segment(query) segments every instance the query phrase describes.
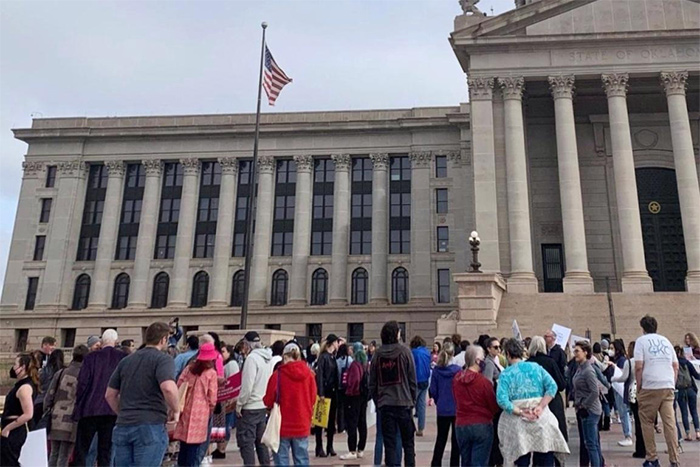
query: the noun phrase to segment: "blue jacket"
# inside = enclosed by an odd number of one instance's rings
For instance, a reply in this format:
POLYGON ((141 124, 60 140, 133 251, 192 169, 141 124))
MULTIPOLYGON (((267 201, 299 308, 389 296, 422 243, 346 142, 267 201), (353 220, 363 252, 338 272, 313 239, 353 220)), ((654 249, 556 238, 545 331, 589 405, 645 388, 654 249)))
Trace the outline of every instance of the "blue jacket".
POLYGON ((412 349, 412 352, 416 369, 416 379, 417 383, 426 383, 430 380, 431 366, 431 357, 427 347, 419 347, 412 349))
POLYGON ((435 400, 438 416, 455 416, 456 410, 456 406, 453 394, 453 380, 456 374, 462 369, 457 365, 449 365, 446 367, 434 367, 429 390, 430 397, 435 400))

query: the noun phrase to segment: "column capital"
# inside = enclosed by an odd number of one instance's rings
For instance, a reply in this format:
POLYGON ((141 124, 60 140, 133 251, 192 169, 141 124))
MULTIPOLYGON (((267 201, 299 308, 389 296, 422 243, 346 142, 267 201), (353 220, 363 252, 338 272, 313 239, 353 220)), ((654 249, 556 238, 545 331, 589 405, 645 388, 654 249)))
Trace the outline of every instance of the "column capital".
POLYGON ((37 177, 38 173, 44 170, 45 163, 40 161, 22 161, 22 167, 25 177, 37 177))
POLYGON ((200 168, 200 163, 199 159, 195 158, 184 158, 180 159, 180 163, 183 167, 184 175, 198 175, 200 168))
POLYGON ((421 168, 427 168, 430 166, 432 159, 432 152, 428 151, 419 151, 410 153, 409 158, 410 156, 411 164, 412 168, 416 169, 421 168))
POLYGON ((111 160, 104 162, 110 176, 123 177, 126 169, 126 165, 124 161, 116 160, 111 160))
POLYGON ((221 157, 217 159, 221 168, 222 174, 230 174, 234 175, 238 174, 239 166, 237 158, 231 157, 221 157))
POLYGON ((312 156, 308 155, 298 155, 293 157, 293 158, 296 163, 297 169, 297 173, 302 172, 310 172, 313 168, 314 161, 312 156))
POLYGON ((672 72, 661 72, 660 77, 661 83, 665 91, 667 96, 676 95, 686 95, 686 92, 688 73, 687 71, 674 71, 672 72))
POLYGON ((555 76, 549 76, 548 81, 550 86, 550 90, 554 99, 564 98, 568 99, 572 99, 573 97, 575 86, 575 75, 557 75, 555 76))
POLYGON ((513 99, 517 100, 521 100, 523 92, 525 85, 524 81, 524 77, 521 76, 517 77, 498 77, 498 84, 503 94, 504 101, 505 100, 513 99))
POLYGON ((265 173, 270 174, 274 173, 275 165, 275 161, 274 157, 270 156, 258 156, 258 165, 259 173, 265 173))
POLYGON ((613 97, 626 97, 629 77, 628 73, 612 73, 608 74, 602 74, 601 78, 603 82, 604 89, 608 98, 613 97))
POLYGON ((145 170, 146 176, 161 176, 162 172, 164 164, 163 164, 162 160, 158 159, 149 159, 141 161, 145 170))
POLYGON ((78 159, 58 162, 57 166, 59 174, 62 176, 79 176, 88 169, 88 165, 78 159))
POLYGON ((470 101, 479 100, 491 100, 492 98, 495 79, 492 77, 467 77, 467 81, 470 99, 470 101))
POLYGON ((389 158, 387 153, 373 153, 369 155, 372 162, 374 170, 386 170, 389 162, 389 158))
POLYGON ((335 162, 335 171, 345 171, 349 170, 352 162, 350 154, 335 154, 331 155, 331 159, 335 162))

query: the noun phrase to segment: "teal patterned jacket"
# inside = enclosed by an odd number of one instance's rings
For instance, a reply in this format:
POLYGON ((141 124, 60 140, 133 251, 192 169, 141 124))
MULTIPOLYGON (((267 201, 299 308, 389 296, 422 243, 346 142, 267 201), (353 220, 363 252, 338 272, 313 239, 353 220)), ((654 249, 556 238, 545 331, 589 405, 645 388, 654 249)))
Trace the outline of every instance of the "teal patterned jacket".
POLYGON ((557 394, 557 385, 551 376, 539 365, 532 362, 522 361, 507 367, 499 376, 497 391, 497 401, 499 406, 508 413, 512 413, 514 409, 513 401, 534 398, 541 398, 547 395, 553 397, 557 394))

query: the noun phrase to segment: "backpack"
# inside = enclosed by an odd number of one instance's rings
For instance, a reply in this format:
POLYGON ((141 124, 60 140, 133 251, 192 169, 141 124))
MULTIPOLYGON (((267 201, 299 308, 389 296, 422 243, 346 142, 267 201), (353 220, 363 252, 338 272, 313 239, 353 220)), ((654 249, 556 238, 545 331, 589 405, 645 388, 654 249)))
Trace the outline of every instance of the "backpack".
POLYGON ((340 381, 340 391, 345 392, 347 388, 348 371, 348 362, 349 358, 345 356, 345 363, 344 367, 340 370, 341 374, 340 381))
POLYGON ((363 368, 363 375, 360 382, 360 392, 361 400, 370 401, 369 380, 369 371, 367 368, 363 368))
POLYGON ((692 381, 689 370, 685 364, 681 364, 679 368, 677 381, 676 384, 676 389, 689 389, 692 385, 692 381))

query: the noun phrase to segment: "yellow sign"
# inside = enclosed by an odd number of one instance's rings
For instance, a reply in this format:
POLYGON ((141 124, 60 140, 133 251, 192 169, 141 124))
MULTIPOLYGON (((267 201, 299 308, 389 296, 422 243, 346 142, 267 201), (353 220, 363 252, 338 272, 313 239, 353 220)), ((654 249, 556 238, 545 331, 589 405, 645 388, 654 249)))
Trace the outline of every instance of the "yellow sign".
POLYGON ((649 203, 648 208, 649 212, 653 214, 658 214, 661 210, 661 204, 655 201, 653 201, 649 203))
POLYGON ((322 399, 317 396, 313 411, 312 418, 312 425, 324 428, 327 428, 329 419, 331 400, 330 398, 326 398, 322 399))

